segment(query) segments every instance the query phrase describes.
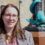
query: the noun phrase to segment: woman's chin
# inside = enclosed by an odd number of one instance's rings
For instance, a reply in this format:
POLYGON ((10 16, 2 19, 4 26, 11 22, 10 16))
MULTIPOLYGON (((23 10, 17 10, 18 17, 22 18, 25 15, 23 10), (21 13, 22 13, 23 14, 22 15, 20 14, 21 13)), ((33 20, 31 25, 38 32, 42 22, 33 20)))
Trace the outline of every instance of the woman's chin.
POLYGON ((6 27, 11 28, 15 27, 13 26, 15 25, 9 25, 6 27))

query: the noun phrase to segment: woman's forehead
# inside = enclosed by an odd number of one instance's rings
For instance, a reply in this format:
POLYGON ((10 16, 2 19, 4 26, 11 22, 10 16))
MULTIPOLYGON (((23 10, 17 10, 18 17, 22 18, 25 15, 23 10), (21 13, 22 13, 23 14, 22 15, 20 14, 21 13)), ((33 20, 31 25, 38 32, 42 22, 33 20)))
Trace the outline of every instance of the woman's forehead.
POLYGON ((9 13, 18 15, 18 10, 17 12, 16 8, 12 7, 8 7, 5 11, 5 13, 9 13))

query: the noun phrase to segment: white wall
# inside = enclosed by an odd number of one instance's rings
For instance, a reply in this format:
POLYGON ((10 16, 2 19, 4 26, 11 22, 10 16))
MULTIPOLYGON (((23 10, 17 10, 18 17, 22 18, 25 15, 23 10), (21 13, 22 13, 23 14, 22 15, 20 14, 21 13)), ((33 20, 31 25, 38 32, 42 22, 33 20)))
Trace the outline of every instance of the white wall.
POLYGON ((0 5, 5 5, 11 3, 12 3, 18 6, 19 4, 19 0, 0 0, 0 5))
POLYGON ((29 9, 30 5, 32 2, 32 0, 21 0, 22 2, 20 5, 20 11, 21 23, 22 27, 24 27, 28 25, 30 23, 25 20, 28 19, 32 16, 32 15, 29 9))

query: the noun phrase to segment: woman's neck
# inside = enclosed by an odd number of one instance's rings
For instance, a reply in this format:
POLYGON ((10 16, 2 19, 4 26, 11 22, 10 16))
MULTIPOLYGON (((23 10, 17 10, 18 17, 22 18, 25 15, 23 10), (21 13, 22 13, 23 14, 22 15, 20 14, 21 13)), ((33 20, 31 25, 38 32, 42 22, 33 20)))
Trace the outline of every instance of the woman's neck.
POLYGON ((11 36, 13 29, 14 28, 5 28, 5 29, 7 33, 7 35, 11 36))

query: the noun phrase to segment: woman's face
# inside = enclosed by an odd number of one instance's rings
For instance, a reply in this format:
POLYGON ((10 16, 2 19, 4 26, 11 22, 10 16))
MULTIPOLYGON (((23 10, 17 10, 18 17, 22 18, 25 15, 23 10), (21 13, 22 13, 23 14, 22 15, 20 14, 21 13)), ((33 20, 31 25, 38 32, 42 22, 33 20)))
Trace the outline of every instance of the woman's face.
POLYGON ((13 28, 16 24, 18 20, 18 14, 17 10, 13 7, 8 7, 5 11, 4 15, 2 17, 5 27, 9 28, 13 28))

